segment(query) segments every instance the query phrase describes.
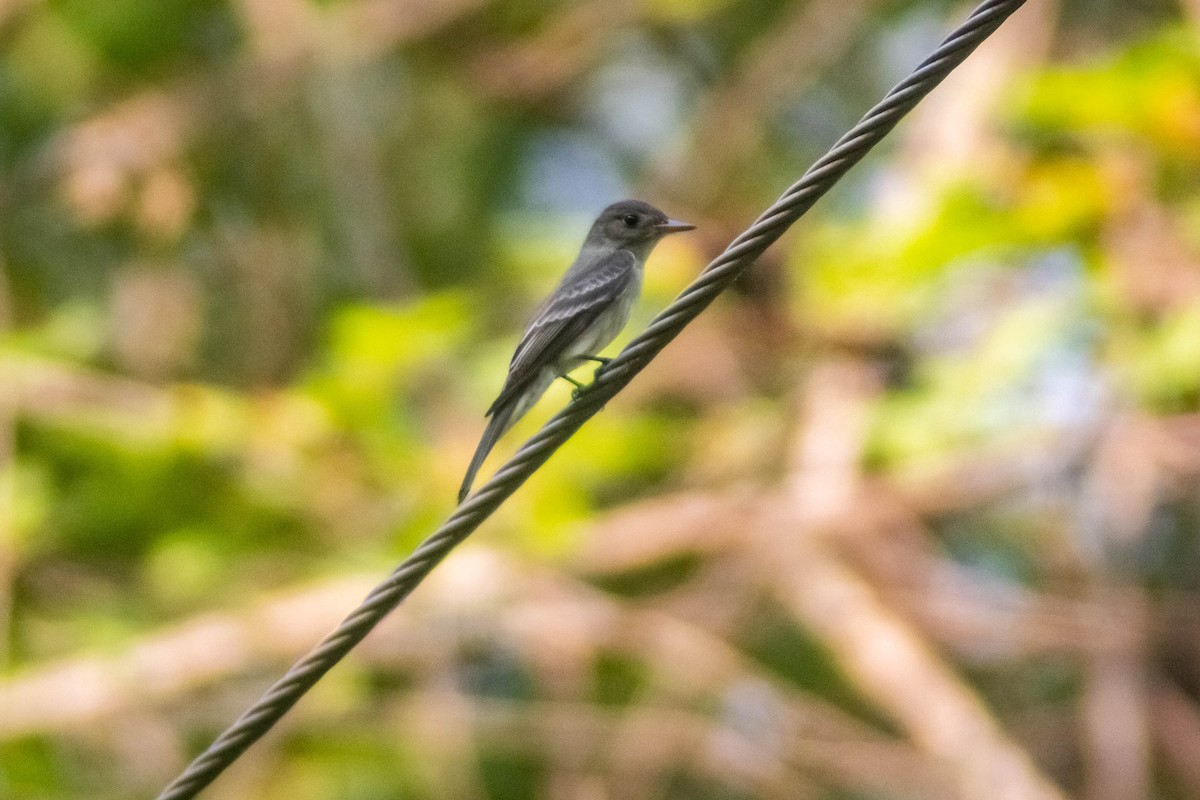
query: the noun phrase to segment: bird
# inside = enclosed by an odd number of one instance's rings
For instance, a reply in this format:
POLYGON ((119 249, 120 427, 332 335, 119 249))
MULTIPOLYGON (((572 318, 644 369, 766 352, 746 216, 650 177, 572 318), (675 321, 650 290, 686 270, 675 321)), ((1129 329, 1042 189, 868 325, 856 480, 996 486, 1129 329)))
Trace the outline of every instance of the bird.
POLYGON ((532 315, 514 352, 503 387, 486 413, 488 422, 463 479, 457 499, 460 504, 466 499, 482 464, 501 436, 509 430, 538 400, 557 377, 574 383, 576 393, 587 387, 569 376, 570 371, 588 361, 597 362, 601 371, 609 360, 596 355, 623 330, 641 291, 644 264, 657 243, 670 234, 691 230, 696 226, 671 218, 650 204, 636 200, 624 200, 607 206, 594 221, 579 253, 553 291, 532 315))

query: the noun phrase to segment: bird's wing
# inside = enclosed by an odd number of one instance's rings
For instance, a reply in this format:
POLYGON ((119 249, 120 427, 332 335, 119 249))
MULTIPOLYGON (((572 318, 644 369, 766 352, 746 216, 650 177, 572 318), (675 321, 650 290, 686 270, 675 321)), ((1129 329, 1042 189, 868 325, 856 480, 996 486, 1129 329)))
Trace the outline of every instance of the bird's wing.
POLYGON ((620 250, 604 257, 572 280, 568 277, 552 294, 533 317, 514 353, 504 387, 488 411, 489 415, 521 393, 528 382, 536 376, 544 366, 555 363, 559 358, 620 295, 628 286, 634 274, 636 261, 631 252, 620 250))

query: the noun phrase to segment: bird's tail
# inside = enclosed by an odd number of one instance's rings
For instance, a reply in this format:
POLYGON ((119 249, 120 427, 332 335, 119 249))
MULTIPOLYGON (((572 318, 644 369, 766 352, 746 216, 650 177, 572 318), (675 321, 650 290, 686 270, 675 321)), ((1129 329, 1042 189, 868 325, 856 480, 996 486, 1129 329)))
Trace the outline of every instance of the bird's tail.
POLYGON ((495 409, 491 416, 464 477, 458 496, 458 502, 461 504, 469 494, 475 478, 484 461, 498 440, 509 429, 515 409, 515 403, 509 403, 495 409))

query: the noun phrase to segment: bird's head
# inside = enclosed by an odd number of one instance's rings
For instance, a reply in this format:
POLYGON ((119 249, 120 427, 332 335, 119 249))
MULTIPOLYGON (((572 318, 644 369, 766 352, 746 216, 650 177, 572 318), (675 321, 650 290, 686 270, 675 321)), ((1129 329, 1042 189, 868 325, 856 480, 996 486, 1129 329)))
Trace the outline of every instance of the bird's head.
POLYGON ((588 244, 615 246, 619 248, 641 249, 647 245, 651 246, 663 237, 672 233, 695 229, 693 225, 669 218, 665 213, 645 202, 633 200, 625 200, 613 204, 604 209, 594 223, 588 237, 588 244))

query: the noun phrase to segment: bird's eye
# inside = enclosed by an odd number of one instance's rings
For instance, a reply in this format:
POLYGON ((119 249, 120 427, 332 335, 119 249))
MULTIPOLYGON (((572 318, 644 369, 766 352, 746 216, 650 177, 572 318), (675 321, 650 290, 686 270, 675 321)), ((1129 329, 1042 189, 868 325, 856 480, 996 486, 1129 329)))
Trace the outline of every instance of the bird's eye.
POLYGON ((636 226, 639 220, 638 216, 634 214, 628 214, 623 217, 623 221, 626 226, 631 228, 636 226))

